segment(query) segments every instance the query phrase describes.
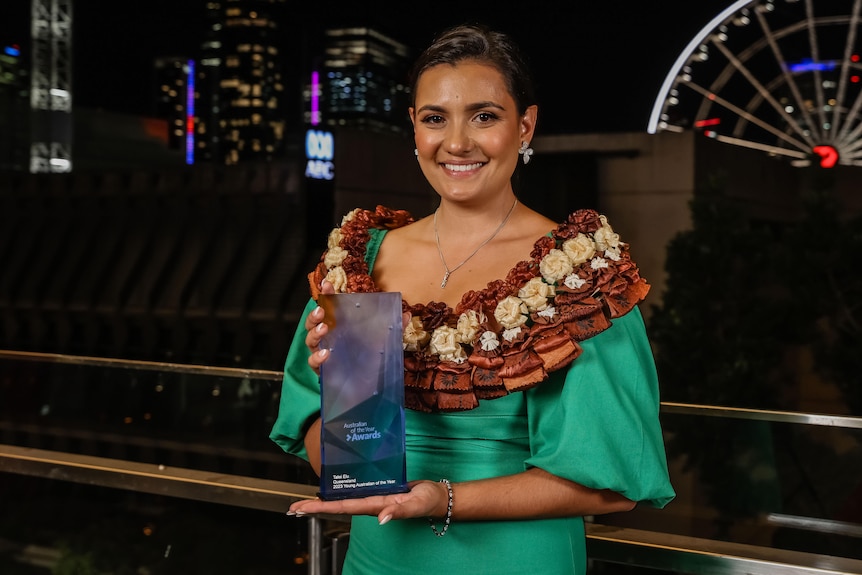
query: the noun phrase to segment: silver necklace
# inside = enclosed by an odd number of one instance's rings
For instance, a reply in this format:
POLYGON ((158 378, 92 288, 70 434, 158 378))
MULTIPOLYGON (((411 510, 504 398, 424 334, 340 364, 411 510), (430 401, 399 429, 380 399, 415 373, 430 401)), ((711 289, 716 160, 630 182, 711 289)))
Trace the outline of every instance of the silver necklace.
POLYGON ((475 250, 451 270, 446 264, 440 244, 440 240, 437 227, 437 215, 439 208, 435 210, 433 224, 434 222, 434 230, 437 249, 441 262, 446 271, 441 283, 440 287, 444 289, 451 274, 458 270, 461 267, 470 259, 477 254, 479 250, 496 237, 506 224, 513 212, 518 202, 517 197, 506 216, 502 221, 493 234, 481 243, 475 250))

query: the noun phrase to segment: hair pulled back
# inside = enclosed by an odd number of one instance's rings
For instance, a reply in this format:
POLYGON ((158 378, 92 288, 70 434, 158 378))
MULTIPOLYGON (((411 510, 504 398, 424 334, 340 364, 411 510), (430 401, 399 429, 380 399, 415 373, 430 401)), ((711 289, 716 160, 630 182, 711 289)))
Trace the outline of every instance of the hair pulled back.
POLYGON ((527 107, 536 103, 532 77, 526 59, 520 49, 508 35, 477 24, 454 26, 443 32, 420 55, 414 63, 410 76, 410 87, 414 106, 417 83, 422 74, 430 68, 440 65, 455 65, 463 61, 471 60, 492 66, 500 72, 504 79, 508 89, 516 104, 520 114, 525 114, 527 107))

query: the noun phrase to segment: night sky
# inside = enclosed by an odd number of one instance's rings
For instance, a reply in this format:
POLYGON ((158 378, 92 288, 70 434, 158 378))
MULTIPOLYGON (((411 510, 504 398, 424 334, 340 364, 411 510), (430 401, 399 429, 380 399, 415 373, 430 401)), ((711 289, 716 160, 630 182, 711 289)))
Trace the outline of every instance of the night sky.
MULTIPOLYGON (((419 51, 441 29, 461 22, 484 22, 512 34, 519 41, 531 60, 537 83, 540 106, 539 133, 586 133, 645 129, 652 104, 666 72, 692 37, 720 11, 731 4, 731 0, 691 0, 564 2, 524 1, 505 6, 496 2, 432 2, 422 3, 314 1, 300 7, 284 26, 288 44, 298 53, 305 38, 312 38, 328 26, 356 23, 372 26, 419 51)), ((201 38, 201 17, 205 0, 77 0, 74 6, 73 31, 74 62, 73 75, 74 101, 76 106, 147 115, 151 113, 152 65, 153 57, 193 54, 201 38)), ((0 43, 26 42, 28 1, 4 2, 0 28, 0 43)))

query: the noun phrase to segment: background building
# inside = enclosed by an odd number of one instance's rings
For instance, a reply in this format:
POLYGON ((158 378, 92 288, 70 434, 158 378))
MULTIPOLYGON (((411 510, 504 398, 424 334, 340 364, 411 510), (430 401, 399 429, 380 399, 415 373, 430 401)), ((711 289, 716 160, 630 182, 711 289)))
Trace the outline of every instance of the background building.
MULTIPOLYGON (((412 56, 407 46, 371 28, 357 26, 326 30, 324 51, 320 65, 320 97, 321 122, 328 127, 347 126, 380 131, 410 132, 407 114, 408 98, 407 74, 412 56)), ((312 109, 310 105, 306 109, 306 123, 316 125, 318 118, 312 117, 312 109)), ((307 98, 311 99, 313 87, 307 89, 307 98)))
POLYGON ((285 33, 280 28, 284 0, 224 0, 207 4, 205 17, 208 27, 202 46, 201 66, 197 74, 196 157, 229 165, 247 161, 268 161, 281 157, 284 149, 285 118, 280 34, 285 33))
POLYGON ((29 125, 28 121, 29 105, 29 75, 23 56, 21 47, 17 44, 0 45, 0 169, 26 170, 29 162, 28 153, 28 138, 29 125))
POLYGON ((162 57, 155 61, 156 92, 154 95, 156 116, 166 122, 168 126, 168 144, 171 149, 177 150, 186 148, 188 128, 193 128, 194 98, 193 99, 194 81, 190 82, 189 76, 195 69, 194 61, 183 57, 162 57))

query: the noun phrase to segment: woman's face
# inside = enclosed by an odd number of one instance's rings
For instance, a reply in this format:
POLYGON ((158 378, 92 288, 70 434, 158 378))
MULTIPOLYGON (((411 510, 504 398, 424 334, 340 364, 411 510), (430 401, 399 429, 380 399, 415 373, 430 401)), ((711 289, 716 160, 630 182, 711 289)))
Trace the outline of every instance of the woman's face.
POLYGON ((524 115, 519 114, 513 97, 508 91, 503 77, 494 67, 474 61, 464 61, 453 66, 446 64, 438 65, 425 71, 417 81, 414 105, 409 111, 414 128, 415 142, 421 169, 433 188, 444 198, 455 201, 483 201, 511 188, 511 177, 519 157, 518 151, 522 141, 532 141, 537 111, 532 105, 524 115))

